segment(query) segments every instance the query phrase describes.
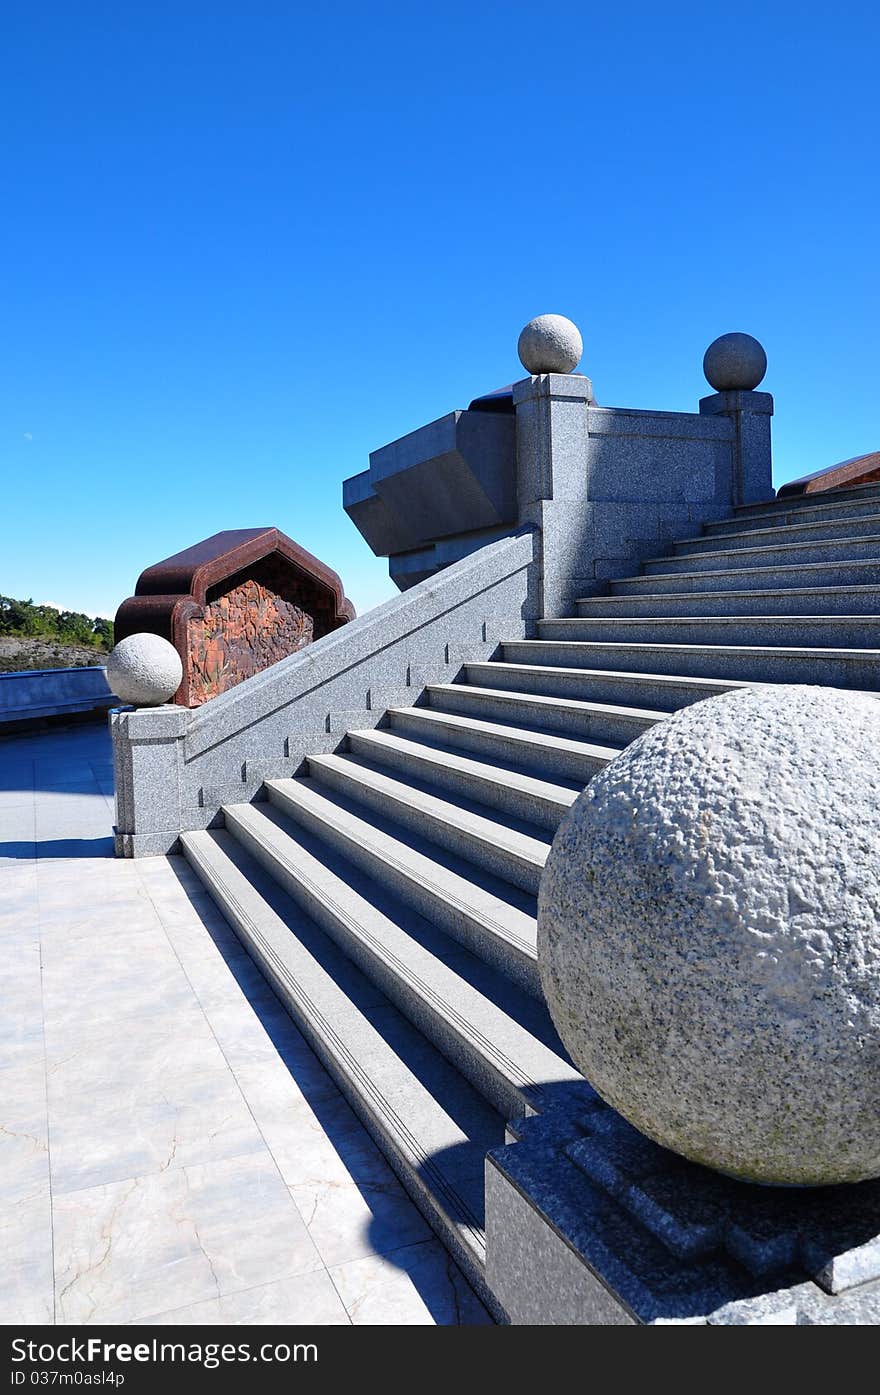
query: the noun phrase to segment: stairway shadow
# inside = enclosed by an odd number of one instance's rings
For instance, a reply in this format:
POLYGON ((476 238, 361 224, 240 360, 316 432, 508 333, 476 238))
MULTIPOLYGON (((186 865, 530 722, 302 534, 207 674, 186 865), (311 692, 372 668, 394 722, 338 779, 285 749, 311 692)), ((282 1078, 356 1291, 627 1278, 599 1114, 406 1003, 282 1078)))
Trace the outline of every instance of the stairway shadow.
MULTIPOLYGON (((181 888, 289 1074, 296 1095, 301 1096, 326 1140, 327 1178, 312 1178, 318 1190, 324 1182, 327 1191, 356 1189, 360 1198, 352 1240, 365 1260, 371 1256, 405 1271, 435 1322, 450 1323, 450 1312, 469 1314, 463 1321, 487 1321, 475 1299, 464 1275, 428 1229, 379 1146, 301 1032, 282 1000, 276 995, 218 908, 206 908, 206 891, 184 858, 173 856, 167 859, 181 888)), ((449 1194, 448 1212, 453 1222, 482 1228, 484 1215, 483 1156, 469 1141, 426 1155, 421 1173, 428 1191, 436 1182, 437 1168, 455 1178, 456 1190, 449 1194)), ((427 1089, 437 1086, 403 1032, 395 1044, 415 1075, 425 1074, 427 1089)), ((394 1023, 380 1007, 381 1031, 388 1038, 396 1038, 394 1023)), ((462 1132, 466 1141, 470 1124, 466 1101, 460 1101, 462 1132)), ((499 1119, 495 1141, 502 1142, 503 1126, 499 1119)), ((272 1138, 267 1130, 267 1144, 272 1151, 272 1138)), ((260 1127, 260 1108, 253 1112, 260 1127)), ((335 1261, 324 1255, 328 1267, 335 1261)))

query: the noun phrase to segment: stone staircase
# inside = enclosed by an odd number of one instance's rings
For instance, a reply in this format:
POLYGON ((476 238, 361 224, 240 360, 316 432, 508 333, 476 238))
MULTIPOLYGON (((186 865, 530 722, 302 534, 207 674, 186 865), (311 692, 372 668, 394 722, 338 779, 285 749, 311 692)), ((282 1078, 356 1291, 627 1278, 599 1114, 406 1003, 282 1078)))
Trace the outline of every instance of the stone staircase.
POLYGON ((536 892, 555 828, 582 788, 629 741, 683 705, 747 684, 771 681, 880 690, 880 483, 818 496, 744 506, 631 577, 611 582, 609 594, 580 600, 576 617, 539 621, 537 638, 502 643, 491 661, 464 664, 456 682, 428 685, 416 706, 391 708, 378 728, 350 731, 338 751, 309 758, 300 777, 266 780, 267 802, 225 804, 225 828, 181 834, 185 854, 436 1230, 484 1296, 483 1157, 504 1139, 507 1120, 544 1111, 568 1092, 585 1088, 560 1044, 542 1002, 536 958, 536 892))

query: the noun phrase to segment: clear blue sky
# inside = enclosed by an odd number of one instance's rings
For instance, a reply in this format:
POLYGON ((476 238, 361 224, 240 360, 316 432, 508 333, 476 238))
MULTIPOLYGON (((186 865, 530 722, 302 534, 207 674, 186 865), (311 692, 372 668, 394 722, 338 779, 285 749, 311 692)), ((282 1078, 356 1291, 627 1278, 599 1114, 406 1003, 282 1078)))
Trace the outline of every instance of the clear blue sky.
POLYGON ((518 376, 517 332, 532 315, 552 310, 573 317, 584 333, 584 364, 602 404, 691 410, 705 391, 701 354, 714 336, 734 328, 758 335, 769 353, 766 388, 775 394, 776 482, 880 446, 878 316, 878 8, 848 3, 541 5, 534 3, 300 4, 293 0, 5 2, 2 15, 0 266, 0 592, 111 615, 144 566, 222 528, 275 524, 338 569, 359 611, 393 594, 385 562, 374 558, 341 510, 341 479, 366 467, 368 451, 518 376))

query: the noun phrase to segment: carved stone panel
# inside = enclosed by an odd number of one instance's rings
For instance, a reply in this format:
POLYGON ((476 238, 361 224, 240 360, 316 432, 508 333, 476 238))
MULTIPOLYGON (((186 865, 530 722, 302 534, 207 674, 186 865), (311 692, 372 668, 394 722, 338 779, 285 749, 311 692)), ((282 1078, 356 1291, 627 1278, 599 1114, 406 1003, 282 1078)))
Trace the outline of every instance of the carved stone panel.
POLYGON ((173 701, 186 707, 198 706, 355 618, 336 573, 273 528, 220 533, 142 572, 135 595, 121 604, 116 617, 116 640, 142 630, 162 635, 175 645, 182 659, 183 679, 173 701))
POLYGON ((314 620, 303 610, 251 578, 206 606, 202 616, 189 619, 186 626, 187 672, 190 705, 199 705, 310 643, 313 637, 314 620))

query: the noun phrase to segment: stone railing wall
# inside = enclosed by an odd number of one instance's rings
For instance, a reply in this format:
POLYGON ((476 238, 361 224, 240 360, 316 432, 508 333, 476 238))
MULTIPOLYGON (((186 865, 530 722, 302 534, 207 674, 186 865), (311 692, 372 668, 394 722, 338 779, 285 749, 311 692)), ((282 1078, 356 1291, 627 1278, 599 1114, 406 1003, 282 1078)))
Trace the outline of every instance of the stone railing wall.
POLYGON ((222 803, 253 800, 266 778, 294 775, 307 755, 334 750, 349 729, 376 725, 389 705, 412 704, 428 683, 454 679, 464 662, 490 658, 501 640, 524 636, 529 571, 535 554, 531 528, 492 543, 395 598, 191 711, 175 705, 112 712, 117 810, 117 853, 128 857, 170 852, 181 831, 216 824, 222 803))
POLYGON ((702 523, 732 515, 735 505, 771 497, 770 424, 772 397, 762 393, 718 393, 701 401, 699 414, 595 407, 589 379, 573 375, 543 374, 514 385, 513 398, 516 407, 518 524, 529 522, 541 531, 541 552, 533 573, 529 618, 556 617, 572 613, 576 598, 601 593, 610 579, 634 573, 643 559, 665 554, 675 541, 698 533, 702 523))
POLYGON ((770 430, 773 400, 769 393, 722 390, 700 400, 698 413, 597 407, 589 377, 543 371, 442 418, 371 454, 370 469, 344 482, 344 507, 376 554, 388 557, 391 576, 402 589, 440 570, 490 539, 532 524, 542 539, 531 573, 528 621, 569 614, 576 598, 602 591, 609 579, 632 573, 643 559, 665 553, 673 542, 698 532, 703 522, 730 516, 735 506, 772 497, 770 430))

